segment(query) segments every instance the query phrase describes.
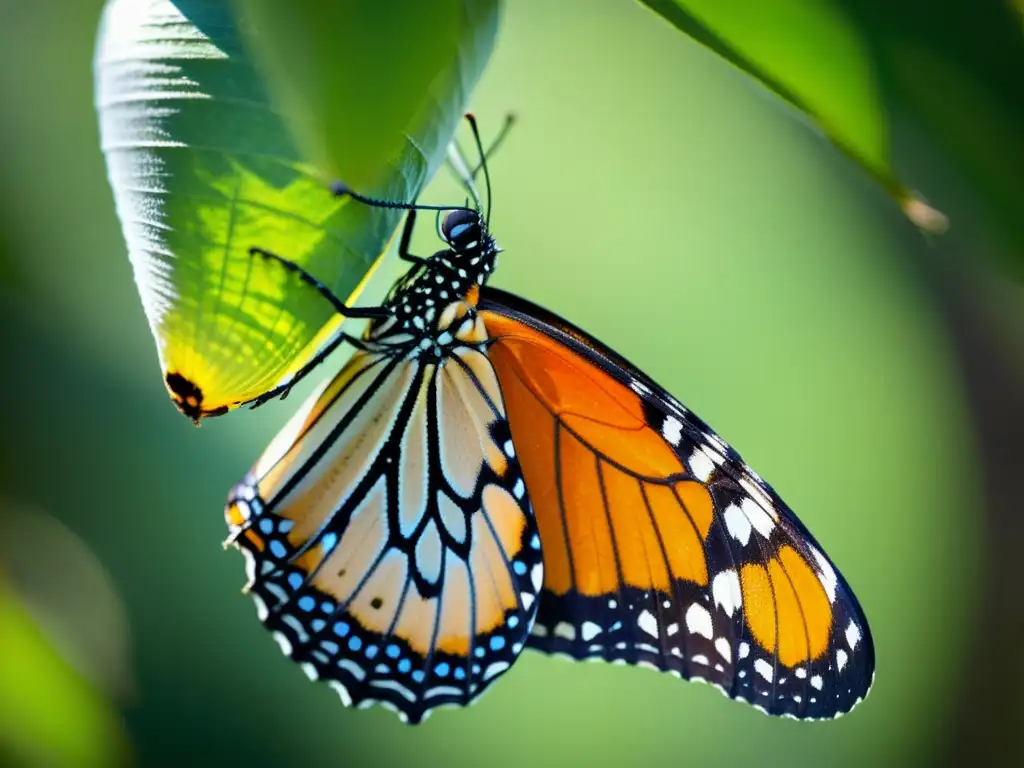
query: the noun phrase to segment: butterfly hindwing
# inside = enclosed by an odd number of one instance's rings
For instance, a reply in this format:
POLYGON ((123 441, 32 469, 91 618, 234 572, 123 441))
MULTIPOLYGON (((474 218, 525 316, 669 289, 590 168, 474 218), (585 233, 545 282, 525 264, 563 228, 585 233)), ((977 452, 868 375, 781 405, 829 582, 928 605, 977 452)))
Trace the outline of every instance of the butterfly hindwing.
POLYGON ((347 704, 383 703, 411 722, 419 722, 434 706, 468 704, 516 660, 534 620, 543 571, 538 537, 494 374, 484 354, 472 346, 458 346, 437 361, 399 353, 401 339, 384 342, 357 353, 332 383, 313 395, 233 492, 226 512, 233 539, 246 555, 250 590, 262 621, 311 678, 328 680, 347 704))
POLYGON ((545 574, 541 603, 529 645, 544 652, 649 666, 707 682, 772 714, 806 718, 832 717, 850 710, 867 692, 873 676, 874 652, 866 621, 849 587, 806 529, 781 500, 709 427, 621 357, 559 318, 519 298, 486 288, 480 302, 481 314, 492 340, 487 353, 497 373, 544 548, 545 574))

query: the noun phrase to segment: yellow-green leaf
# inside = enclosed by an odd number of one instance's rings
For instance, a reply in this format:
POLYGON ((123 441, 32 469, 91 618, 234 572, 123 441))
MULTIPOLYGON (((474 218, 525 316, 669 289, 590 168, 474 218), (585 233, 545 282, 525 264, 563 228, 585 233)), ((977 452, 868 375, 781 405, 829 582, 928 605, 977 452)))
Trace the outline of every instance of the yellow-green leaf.
POLYGON ((112 766, 127 764, 126 739, 119 717, 110 702, 60 656, 31 616, 21 605, 0 571, 0 761, 6 754, 12 765, 35 766, 57 765, 92 766, 112 766))
POLYGON ((327 185, 340 172, 351 185, 394 199, 412 199, 437 167, 493 44, 496 24, 495 0, 443 5, 416 19, 418 32, 431 42, 425 54, 413 46, 396 48, 373 0, 337 3, 351 14, 338 36, 388 58, 384 76, 371 73, 380 61, 347 62, 329 33, 309 37, 300 22, 317 25, 309 5, 291 26, 255 3, 208 0, 108 0, 101 25, 95 59, 96 101, 109 176, 147 318, 153 331, 164 378, 177 405, 192 418, 220 413, 265 391, 295 372, 336 329, 339 321, 328 303, 275 262, 251 258, 248 248, 258 246, 302 265, 345 301, 353 303, 394 232, 400 215, 330 196, 327 185), (312 57, 272 71, 274 96, 253 53, 270 61, 279 50, 288 61, 303 34, 312 57), (354 82, 339 89, 336 68, 354 82), (322 126, 321 141, 311 140, 312 126, 322 126), (410 105, 410 77, 419 98, 410 105), (360 129, 348 133, 341 115, 360 129), (311 89, 312 81, 335 84, 311 89))
POLYGON ((921 227, 938 232, 945 228, 945 217, 911 192, 893 169, 891 133, 883 92, 871 49, 841 3, 831 0, 779 0, 770 4, 748 0, 640 0, 672 24, 752 76, 814 123, 839 149, 864 168, 898 201, 905 213, 921 227))

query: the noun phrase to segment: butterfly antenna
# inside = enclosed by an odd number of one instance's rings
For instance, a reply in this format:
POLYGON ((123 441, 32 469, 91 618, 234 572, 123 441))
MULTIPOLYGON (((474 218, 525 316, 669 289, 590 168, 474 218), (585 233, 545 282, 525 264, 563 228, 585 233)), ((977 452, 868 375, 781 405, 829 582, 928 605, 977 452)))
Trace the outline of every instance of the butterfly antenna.
POLYGON ((491 212, 493 205, 492 193, 487 161, 486 153, 483 147, 479 131, 475 117, 472 113, 466 113, 465 116, 471 127, 474 139, 480 159, 480 166, 483 170, 485 182, 485 187, 487 195, 487 214, 485 220, 485 224, 489 229, 489 223, 491 212))
POLYGON ((473 212, 473 208, 456 206, 438 206, 409 203, 380 199, 361 195, 342 182, 336 181, 329 186, 334 197, 350 197, 368 206, 380 208, 404 210, 427 210, 442 211, 465 210, 473 212))
MULTIPOLYGON (((503 125, 498 134, 492 141, 484 154, 484 160, 489 160, 495 154, 497 150, 502 144, 517 120, 517 115, 513 111, 506 114, 503 125)), ((484 166, 482 162, 472 170, 471 176, 474 180, 484 166)))
POLYGON ((469 193, 478 209, 483 207, 473 178, 465 159, 465 155, 460 144, 457 139, 453 139, 448 148, 446 155, 446 165, 460 185, 469 193))

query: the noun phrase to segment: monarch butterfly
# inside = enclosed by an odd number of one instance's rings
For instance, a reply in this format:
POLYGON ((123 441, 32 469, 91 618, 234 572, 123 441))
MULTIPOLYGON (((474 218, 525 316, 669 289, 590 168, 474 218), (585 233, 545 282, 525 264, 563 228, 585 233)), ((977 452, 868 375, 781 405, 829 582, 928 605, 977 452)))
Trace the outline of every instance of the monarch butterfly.
MULTIPOLYGON (((412 266, 379 308, 349 309, 299 266, 257 248, 252 251, 285 265, 349 316, 373 317, 362 339, 344 337, 358 349, 337 377, 319 387, 230 494, 226 510, 230 539, 245 554, 250 591, 262 621, 310 678, 327 680, 347 705, 383 704, 414 724, 440 705, 468 705, 509 668, 523 649, 650 667, 690 680, 703 680, 769 714, 805 719, 830 718, 847 712, 865 696, 873 680, 874 650, 867 623, 854 594, 813 537, 777 495, 712 429, 628 361, 564 319, 511 294, 486 286, 500 251, 489 231, 490 181, 476 123, 469 117, 487 185, 489 215, 485 216, 470 173, 462 175, 476 206, 443 208, 374 200, 338 184, 334 191, 365 203, 408 209, 399 252, 412 266), (426 259, 408 253, 417 211, 436 209, 444 248, 426 259)), ((286 392, 293 380, 256 401, 286 392)))

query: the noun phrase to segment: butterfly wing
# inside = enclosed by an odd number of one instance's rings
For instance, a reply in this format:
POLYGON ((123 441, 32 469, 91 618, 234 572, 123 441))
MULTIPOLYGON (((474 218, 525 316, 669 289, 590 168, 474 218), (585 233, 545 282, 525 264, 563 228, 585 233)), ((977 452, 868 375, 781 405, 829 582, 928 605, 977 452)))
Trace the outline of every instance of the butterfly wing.
POLYGON ((771 714, 807 718, 834 717, 849 710, 866 695, 873 677, 874 651, 867 623, 852 591, 815 540, 779 497, 705 424, 624 359, 560 318, 513 295, 485 288, 478 308, 492 341, 487 351, 501 385, 513 436, 540 531, 546 570, 540 608, 529 646, 545 652, 653 667, 690 679, 710 681, 732 698, 742 699, 771 714))
POLYGON ((497 382, 484 354, 463 346, 439 363, 424 364, 413 356, 391 354, 383 346, 381 352, 359 351, 337 377, 310 398, 232 493, 225 513, 233 540, 246 556, 251 593, 260 617, 285 651, 311 678, 329 681, 346 704, 383 703, 414 724, 440 704, 468 704, 516 660, 534 620, 542 575, 539 541, 516 458, 504 451, 512 445, 497 382))

